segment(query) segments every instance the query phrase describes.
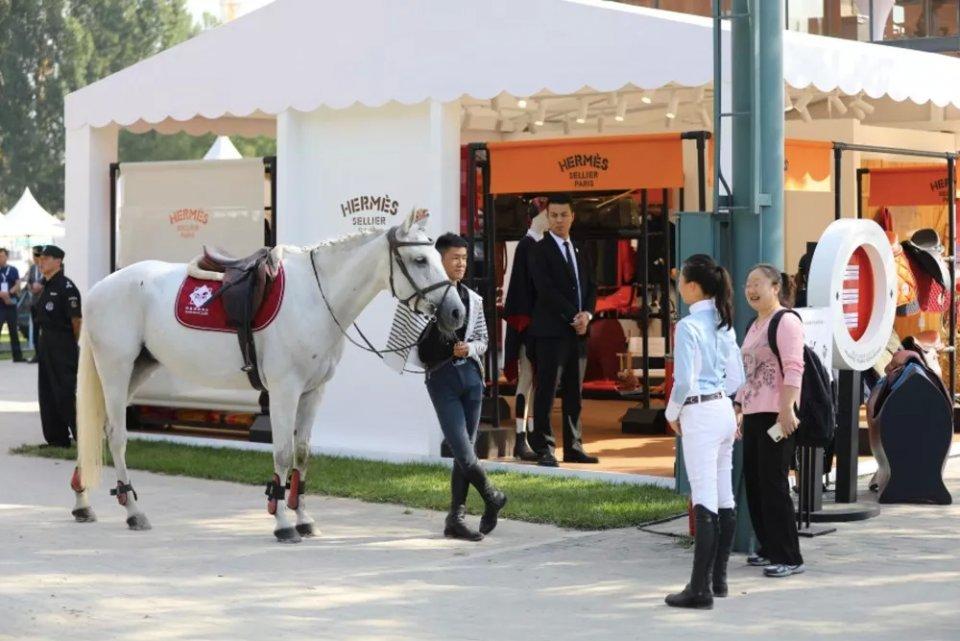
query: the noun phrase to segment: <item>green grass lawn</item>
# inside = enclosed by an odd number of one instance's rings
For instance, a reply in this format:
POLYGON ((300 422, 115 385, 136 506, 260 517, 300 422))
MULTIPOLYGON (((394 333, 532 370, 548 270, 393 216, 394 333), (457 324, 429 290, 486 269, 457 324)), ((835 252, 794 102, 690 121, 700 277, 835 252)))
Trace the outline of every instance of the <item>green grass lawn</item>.
MULTIPOLYGON (((587 530, 635 526, 685 512, 687 499, 671 490, 646 485, 618 484, 570 478, 496 471, 491 473, 492 481, 506 492, 510 500, 502 514, 506 518, 587 530)), ((449 506, 449 469, 439 465, 409 463, 398 464, 328 456, 316 456, 311 459, 307 480, 307 493, 359 499, 367 502, 390 503, 445 511, 449 506)), ((127 450, 128 468, 167 474, 228 481, 263 486, 273 474, 272 457, 270 453, 223 448, 199 447, 165 442, 130 440, 127 450)), ((14 454, 60 459, 75 459, 75 449, 23 445, 10 451, 14 454)), ((477 515, 482 511, 482 502, 476 492, 471 490, 467 509, 477 515)), ((262 500, 257 492, 251 491, 251 501, 262 500)), ((104 488, 109 486, 109 473, 105 473, 104 488)))

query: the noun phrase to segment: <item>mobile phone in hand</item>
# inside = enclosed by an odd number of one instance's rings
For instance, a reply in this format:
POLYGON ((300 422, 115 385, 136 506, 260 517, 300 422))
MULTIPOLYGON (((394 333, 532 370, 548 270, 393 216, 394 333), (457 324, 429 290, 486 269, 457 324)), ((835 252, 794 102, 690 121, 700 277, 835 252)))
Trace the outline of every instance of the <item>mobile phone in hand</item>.
POLYGON ((780 424, 778 422, 766 431, 770 437, 774 442, 778 442, 786 437, 780 424))

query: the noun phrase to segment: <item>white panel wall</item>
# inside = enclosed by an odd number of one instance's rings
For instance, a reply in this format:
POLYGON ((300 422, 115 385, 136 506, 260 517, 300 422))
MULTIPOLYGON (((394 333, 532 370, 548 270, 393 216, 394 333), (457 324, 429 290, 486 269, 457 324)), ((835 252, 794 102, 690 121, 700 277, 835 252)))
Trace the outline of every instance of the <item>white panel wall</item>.
MULTIPOLYGON (((381 214, 387 225, 397 224, 413 206, 427 207, 431 210, 430 233, 434 237, 445 231, 457 231, 459 218, 459 105, 428 102, 412 106, 392 104, 379 108, 356 107, 345 110, 321 109, 307 114, 288 110, 278 118, 278 171, 277 222, 278 242, 304 245, 350 233, 356 229, 351 215, 344 215, 342 206, 357 197, 387 197, 398 202, 397 215, 381 214)), ((348 344, 336 375, 328 385, 313 435, 313 445, 341 451, 421 455, 438 454, 441 434, 421 376, 406 374, 401 376, 386 367, 377 356, 363 352, 348 344)), ((360 326, 375 345, 384 346, 395 304, 388 293, 382 293, 359 318, 360 326)), ((324 309, 304 310, 305 314, 326 314, 324 309)))
POLYGON ((118 143, 118 131, 116 127, 93 128, 84 126, 78 129, 67 129, 66 134, 65 236, 64 243, 66 272, 84 294, 95 282, 109 274, 110 226, 109 195, 110 191, 109 164, 117 161, 118 143))

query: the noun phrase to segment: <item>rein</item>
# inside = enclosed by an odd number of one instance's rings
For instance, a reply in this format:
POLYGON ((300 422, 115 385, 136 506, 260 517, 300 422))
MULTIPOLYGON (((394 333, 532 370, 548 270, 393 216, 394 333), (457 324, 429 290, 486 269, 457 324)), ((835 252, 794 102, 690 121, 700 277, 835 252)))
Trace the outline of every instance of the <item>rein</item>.
MULTIPOLYGON (((415 308, 422 300, 426 300, 425 295, 442 287, 446 287, 441 302, 445 299, 453 285, 449 280, 435 283, 424 289, 419 287, 413 279, 402 260, 399 251, 399 247, 433 245, 431 241, 399 241, 396 237, 396 228, 391 228, 387 233, 390 257, 390 273, 389 282, 392 296, 416 313, 421 313, 415 308), (399 267, 400 271, 415 292, 405 299, 400 299, 396 292, 394 284, 394 261, 399 267), (409 303, 414 300, 413 306, 409 303)), ((344 337, 355 346, 365 351, 375 354, 382 359, 384 354, 404 352, 420 344, 429 329, 429 323, 413 343, 392 349, 377 349, 365 335, 355 321, 352 325, 366 345, 361 344, 350 336, 335 314, 329 301, 325 294, 319 274, 315 254, 317 247, 310 251, 311 263, 320 294, 331 317, 344 337)))

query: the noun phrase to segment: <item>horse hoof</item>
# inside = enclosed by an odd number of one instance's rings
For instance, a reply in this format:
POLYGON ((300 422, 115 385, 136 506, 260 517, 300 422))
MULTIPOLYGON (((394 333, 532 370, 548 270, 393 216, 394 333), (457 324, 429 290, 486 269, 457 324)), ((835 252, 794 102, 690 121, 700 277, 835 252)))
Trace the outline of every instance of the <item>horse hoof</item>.
POLYGON ((96 517, 94 511, 89 507, 73 509, 72 515, 78 523, 96 522, 96 517))
POLYGON ((296 531, 303 537, 313 537, 319 534, 313 523, 302 523, 296 525, 296 531))
POLYGON ((274 533, 278 541, 282 543, 297 543, 301 542, 301 538, 296 529, 292 527, 287 527, 275 530, 274 533))
POLYGON ((129 516, 126 521, 129 529, 137 531, 149 530, 153 528, 145 515, 141 513, 129 516))

